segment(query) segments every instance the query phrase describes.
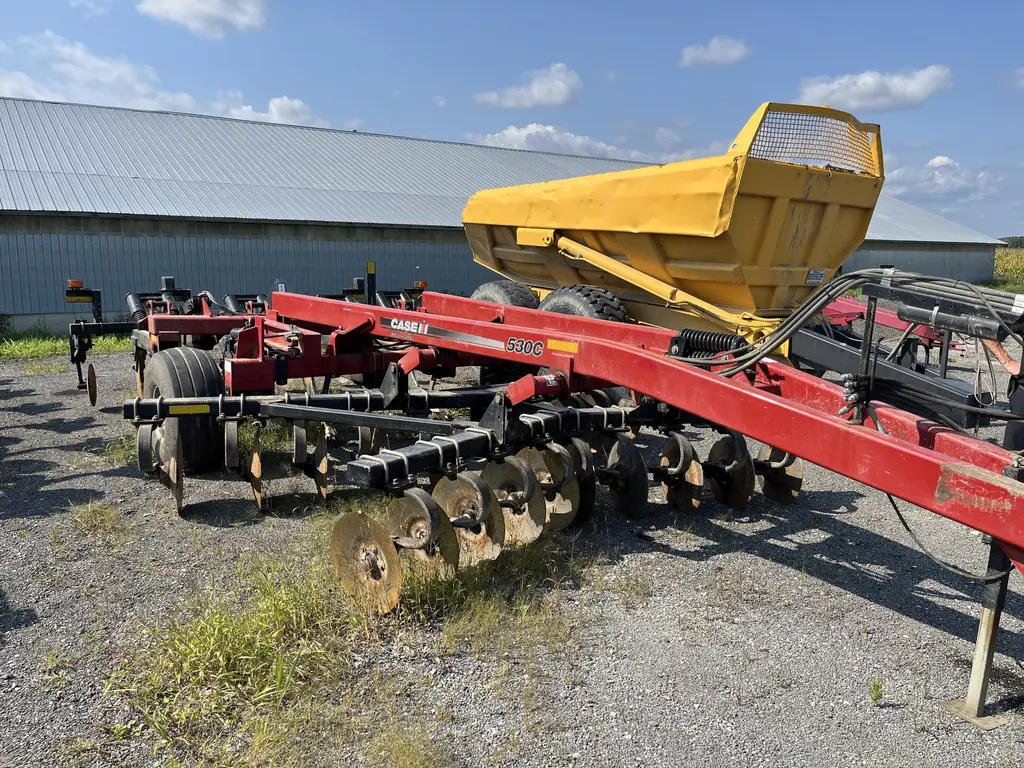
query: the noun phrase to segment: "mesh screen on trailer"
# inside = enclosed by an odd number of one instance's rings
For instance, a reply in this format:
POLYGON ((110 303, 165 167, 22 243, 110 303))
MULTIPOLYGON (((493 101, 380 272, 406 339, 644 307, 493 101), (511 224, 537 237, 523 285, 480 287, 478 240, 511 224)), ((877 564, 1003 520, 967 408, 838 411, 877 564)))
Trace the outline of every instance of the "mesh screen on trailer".
POLYGON ((872 153, 872 135, 840 119, 810 114, 768 111, 750 147, 748 155, 755 158, 817 166, 824 166, 877 175, 878 169, 872 153))

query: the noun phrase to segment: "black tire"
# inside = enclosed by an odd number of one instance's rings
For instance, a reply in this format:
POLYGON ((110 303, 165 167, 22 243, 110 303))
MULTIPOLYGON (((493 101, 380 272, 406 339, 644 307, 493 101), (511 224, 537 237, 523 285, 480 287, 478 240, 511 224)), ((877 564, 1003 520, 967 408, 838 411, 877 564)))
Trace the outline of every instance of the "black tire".
MULTIPOLYGON (((214 397, 223 393, 223 378, 213 353, 184 345, 161 351, 148 358, 144 383, 144 397, 214 397)), ((173 456, 179 440, 181 444, 184 471, 196 473, 217 471, 224 466, 223 428, 217 424, 213 416, 189 416, 166 419, 153 435, 160 443, 160 454, 162 458, 173 456)))
MULTIPOLYGON (((527 286, 508 280, 499 280, 482 284, 473 292, 470 299, 521 308, 538 309, 539 297, 527 286)), ((493 386, 512 382, 525 375, 535 372, 536 369, 516 363, 504 362, 480 367, 480 382, 482 386, 493 386)))
POLYGON ((626 322, 628 318, 627 312, 621 302, 612 292, 600 287, 585 285, 562 286, 549 293, 539 305, 539 309, 552 312, 617 322, 626 322))
POLYGON ((470 298, 476 300, 516 307, 534 309, 538 308, 539 298, 529 287, 509 280, 500 280, 481 284, 473 293, 470 298))
MULTIPOLYGON (((539 305, 539 310, 617 322, 628 322, 628 315, 620 300, 609 290, 595 286, 583 285, 562 286, 549 293, 539 305)), ((612 404, 617 404, 623 400, 631 401, 630 389, 623 387, 613 387, 605 390, 612 404)))

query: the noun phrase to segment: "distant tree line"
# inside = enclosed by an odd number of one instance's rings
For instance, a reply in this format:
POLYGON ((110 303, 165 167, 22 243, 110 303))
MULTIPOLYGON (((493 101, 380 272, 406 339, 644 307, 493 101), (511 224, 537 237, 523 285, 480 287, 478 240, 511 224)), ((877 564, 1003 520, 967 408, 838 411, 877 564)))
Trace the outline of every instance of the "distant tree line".
POLYGON ((1008 247, 1015 248, 1024 248, 1024 236, 1011 236, 1007 237, 998 238, 1005 242, 1008 247))

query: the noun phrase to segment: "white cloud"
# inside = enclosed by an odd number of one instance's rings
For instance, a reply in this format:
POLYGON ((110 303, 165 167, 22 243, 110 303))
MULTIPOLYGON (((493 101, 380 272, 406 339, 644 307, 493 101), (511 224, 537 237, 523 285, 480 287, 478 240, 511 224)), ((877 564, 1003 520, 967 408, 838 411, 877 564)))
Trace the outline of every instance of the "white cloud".
MULTIPOLYGON (((724 151, 724 144, 714 143, 706 149, 681 150, 678 145, 682 138, 669 143, 676 151, 656 153, 635 149, 624 145, 617 140, 611 144, 585 135, 572 133, 550 125, 532 123, 522 127, 510 126, 499 132, 488 134, 469 134, 467 138, 474 143, 517 149, 540 151, 652 163, 666 163, 714 154, 724 151)), ((670 129, 663 129, 673 134, 673 140, 678 136, 670 129)), ((668 134, 662 134, 663 142, 668 134)))
POLYGON ((342 130, 354 131, 359 128, 362 124, 362 120, 358 118, 352 118, 343 121, 338 128, 342 130))
POLYGON ((715 36, 706 45, 692 45, 683 47, 680 62, 680 67, 713 66, 722 66, 736 64, 749 56, 750 50, 747 44, 742 40, 726 36, 715 36))
POLYGON ((628 149, 594 139, 588 136, 561 130, 553 126, 533 123, 521 127, 509 126, 500 132, 483 135, 473 133, 468 138, 475 143, 493 146, 599 157, 644 161, 650 161, 650 156, 645 153, 628 149))
POLYGON ((188 93, 167 90, 161 87, 160 79, 151 67, 135 64, 124 58, 105 57, 94 54, 82 43, 68 40, 48 30, 41 34, 17 38, 17 47, 35 67, 36 75, 30 75, 23 71, 0 70, 0 95, 47 100, 55 100, 159 110, 196 110, 198 101, 188 93))
POLYGON ((1024 67, 1021 67, 1014 70, 1013 75, 1015 87, 1022 89, 1024 89, 1024 67))
POLYGON ((931 65, 922 69, 900 73, 882 73, 874 71, 842 75, 834 78, 818 77, 803 80, 798 102, 817 105, 827 104, 833 107, 854 111, 858 110, 881 111, 919 107, 933 94, 953 87, 953 78, 950 68, 940 65, 931 65))
POLYGON ((0 96, 156 110, 196 112, 263 121, 326 127, 329 123, 315 115, 310 107, 299 99, 283 96, 271 98, 264 112, 246 103, 242 93, 235 91, 222 92, 216 101, 205 104, 189 93, 164 89, 155 71, 149 66, 136 64, 124 58, 105 57, 92 52, 84 45, 48 31, 39 35, 19 37, 9 52, 17 55, 26 69, 16 70, 0 69, 0 96))
MULTIPOLYGON (((326 128, 331 126, 329 122, 316 116, 310 106, 301 100, 285 96, 270 98, 267 111, 260 111, 247 104, 239 104, 235 106, 226 106, 224 113, 227 117, 265 122, 308 126, 326 128)), ((242 94, 230 94, 240 101, 242 94)))
POLYGON ((139 12, 161 21, 178 24, 185 27, 195 35, 212 38, 223 38, 233 30, 244 32, 262 27, 265 23, 266 0, 140 0, 136 7, 139 12))
POLYGON ((74 8, 80 8, 84 10, 87 15, 101 15, 111 12, 113 5, 113 0, 70 0, 70 6, 74 8))
POLYGON ((445 107, 448 102, 446 98, 441 96, 434 96, 433 101, 437 108, 441 108, 445 107))
POLYGON ((547 69, 535 70, 524 74, 529 81, 522 85, 508 87, 501 90, 478 93, 474 95, 474 100, 480 104, 505 108, 529 108, 541 106, 554 106, 559 107, 571 105, 575 95, 582 87, 582 80, 579 75, 561 62, 551 64, 547 69))
POLYGON ((887 173, 886 192, 895 196, 923 200, 933 200, 951 203, 971 203, 991 197, 999 191, 1002 181, 1001 175, 988 171, 978 171, 965 168, 948 156, 939 155, 931 158, 922 166, 909 165, 900 167, 887 173))

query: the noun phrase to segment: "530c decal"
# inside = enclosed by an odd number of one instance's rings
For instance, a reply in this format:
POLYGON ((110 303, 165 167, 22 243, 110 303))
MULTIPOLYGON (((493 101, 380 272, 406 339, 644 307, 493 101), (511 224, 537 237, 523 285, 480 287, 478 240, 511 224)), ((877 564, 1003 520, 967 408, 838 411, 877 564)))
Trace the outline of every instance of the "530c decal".
POLYGON ((544 342, 528 340, 522 338, 510 337, 507 341, 505 347, 507 351, 528 356, 538 357, 542 355, 545 347, 544 342))

